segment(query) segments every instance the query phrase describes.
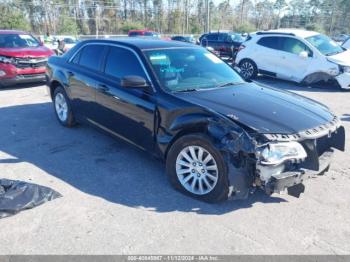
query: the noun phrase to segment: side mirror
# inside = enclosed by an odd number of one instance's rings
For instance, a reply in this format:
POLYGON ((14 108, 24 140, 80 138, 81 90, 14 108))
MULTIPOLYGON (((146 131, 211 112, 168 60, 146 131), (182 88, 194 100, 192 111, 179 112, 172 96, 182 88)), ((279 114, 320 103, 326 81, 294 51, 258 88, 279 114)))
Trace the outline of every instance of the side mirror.
POLYGON ((304 51, 303 51, 299 53, 299 57, 304 58, 302 59, 307 59, 309 55, 308 52, 304 51))
POLYGON ((121 79, 121 86, 127 88, 148 88, 149 86, 149 85, 146 80, 142 77, 138 76, 136 76, 130 75, 132 76, 126 76, 121 79))

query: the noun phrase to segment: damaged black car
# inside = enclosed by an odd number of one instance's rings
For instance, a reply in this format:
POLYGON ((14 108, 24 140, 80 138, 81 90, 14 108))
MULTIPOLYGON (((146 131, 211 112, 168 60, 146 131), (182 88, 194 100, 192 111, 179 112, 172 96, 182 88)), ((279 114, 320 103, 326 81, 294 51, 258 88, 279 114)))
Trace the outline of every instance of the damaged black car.
MULTIPOLYGON (((71 127, 77 123, 86 123, 125 140, 165 161, 167 175, 175 188, 193 197, 210 202, 217 202, 231 198, 236 199, 245 198, 258 187, 270 194, 288 190, 291 194, 298 195, 303 191, 303 181, 312 176, 325 173, 329 168, 334 149, 345 151, 345 131, 339 119, 325 106, 317 102, 296 94, 245 82, 232 68, 217 57, 203 48, 179 42, 143 39, 119 39, 117 40, 90 40, 79 43, 62 57, 51 57, 48 62, 48 90, 52 98, 55 112, 58 120, 63 126, 71 127)), ((150 175, 145 169, 145 175, 150 175)))

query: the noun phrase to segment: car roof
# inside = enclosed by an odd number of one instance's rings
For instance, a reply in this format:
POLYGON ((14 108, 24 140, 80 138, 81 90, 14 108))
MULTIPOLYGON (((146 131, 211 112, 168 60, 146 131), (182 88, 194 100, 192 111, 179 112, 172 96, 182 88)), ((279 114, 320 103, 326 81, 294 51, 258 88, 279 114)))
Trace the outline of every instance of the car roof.
POLYGON ((286 28, 282 28, 284 29, 279 29, 263 31, 259 32, 261 33, 274 33, 279 34, 277 33, 286 34, 294 34, 294 35, 302 38, 306 38, 311 36, 318 35, 319 33, 314 31, 310 31, 302 29, 286 28))
POLYGON ((0 34, 28 34, 28 33, 23 31, 17 30, 0 30, 0 34))
POLYGON ((172 48, 191 47, 195 47, 194 45, 190 45, 187 43, 176 41, 169 41, 156 39, 146 38, 133 38, 130 37, 126 38, 110 39, 106 40, 104 39, 100 39, 86 40, 81 43, 88 43, 86 42, 93 43, 107 43, 105 44, 111 43, 123 45, 143 50, 152 49, 161 49, 172 48))
POLYGON ((155 31, 147 29, 133 29, 135 30, 131 30, 127 31, 130 33, 131 32, 155 32, 155 31))

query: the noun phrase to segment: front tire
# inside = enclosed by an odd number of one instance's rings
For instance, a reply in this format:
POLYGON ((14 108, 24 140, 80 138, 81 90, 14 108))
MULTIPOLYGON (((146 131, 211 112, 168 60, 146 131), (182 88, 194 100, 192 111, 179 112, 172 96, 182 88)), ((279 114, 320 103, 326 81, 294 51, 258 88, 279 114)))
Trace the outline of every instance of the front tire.
POLYGON ((56 115, 57 118, 60 123, 61 124, 66 127, 71 127, 75 125, 73 113, 71 108, 70 101, 63 87, 59 86, 54 91, 53 100, 54 108, 56 115))
POLYGON ((178 139, 171 147, 168 153, 166 161, 166 171, 173 186, 178 190, 190 196, 200 200, 213 203, 223 201, 227 199, 229 190, 229 185, 226 165, 221 153, 218 151, 207 136, 200 134, 192 134, 190 135, 186 135, 178 139))
POLYGON ((258 69, 257 66, 254 61, 253 61, 249 59, 244 59, 239 63, 239 67, 241 71, 241 76, 246 80, 250 80, 256 78, 258 73, 258 69))

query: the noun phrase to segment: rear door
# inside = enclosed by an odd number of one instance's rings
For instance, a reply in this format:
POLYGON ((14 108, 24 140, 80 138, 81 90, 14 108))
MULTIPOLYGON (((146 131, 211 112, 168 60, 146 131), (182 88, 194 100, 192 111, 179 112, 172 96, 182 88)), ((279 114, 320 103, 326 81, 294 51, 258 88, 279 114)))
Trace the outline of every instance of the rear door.
POLYGON ((132 50, 125 47, 114 46, 110 46, 105 60, 103 78, 98 85, 96 93, 96 99, 99 115, 94 124, 111 133, 124 139, 140 148, 148 150, 153 149, 154 143, 154 117, 156 105, 155 94, 154 92, 138 88, 125 88, 120 86, 121 79, 126 76, 139 76, 148 80, 149 78, 137 54, 132 50))
POLYGON ((95 118, 95 97, 96 87, 100 77, 101 77, 102 63, 106 50, 105 45, 88 44, 78 51, 70 61, 71 65, 68 71, 66 72, 69 84, 68 90, 72 103, 73 110, 78 118, 95 118))
POLYGON ((218 34, 216 33, 213 33, 209 34, 205 37, 204 38, 202 41, 202 45, 206 47, 207 46, 209 46, 213 48, 218 51, 218 45, 217 47, 218 38, 218 34))
POLYGON ((276 36, 264 36, 257 41, 257 46, 254 57, 253 58, 259 69, 262 73, 267 75, 276 76, 277 67, 278 61, 280 58, 278 51, 280 47, 279 42, 280 37, 276 36))

